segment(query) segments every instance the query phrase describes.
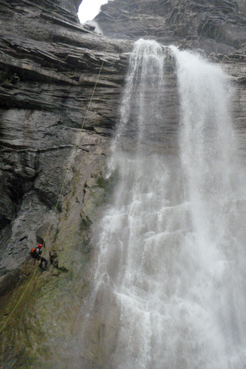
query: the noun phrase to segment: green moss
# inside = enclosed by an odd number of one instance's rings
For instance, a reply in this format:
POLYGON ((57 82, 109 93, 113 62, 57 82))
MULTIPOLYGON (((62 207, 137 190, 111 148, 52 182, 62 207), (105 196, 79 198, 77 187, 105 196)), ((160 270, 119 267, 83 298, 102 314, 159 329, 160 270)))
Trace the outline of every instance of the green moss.
POLYGON ((101 171, 97 179, 97 186, 101 188, 105 188, 107 185, 107 181, 103 176, 101 171))
MULTIPOLYGON (((54 269, 51 265, 46 273, 38 269, 35 277, 22 300, 21 304, 16 310, 4 333, 5 337, 6 354, 4 364, 7 363, 8 356, 15 355, 15 363, 13 367, 22 369, 45 368, 45 369, 59 367, 55 364, 64 365, 56 358, 64 347, 64 341, 69 342, 74 339, 74 332, 78 327, 78 318, 83 312, 82 307, 84 298, 89 294, 89 283, 87 279, 86 269, 91 256, 90 229, 97 216, 97 207, 102 205, 112 193, 118 176, 114 175, 105 180, 102 170, 98 175, 99 169, 93 168, 91 175, 85 172, 83 165, 77 170, 64 199, 59 225, 53 238, 47 241, 47 251, 54 249, 58 252, 59 268, 54 269)), ((5 305, 5 311, 0 306, 0 313, 6 313, 10 314, 16 302, 31 279, 28 279, 9 296, 5 305)), ((102 355, 99 344, 100 338, 104 333, 103 328, 98 325, 96 332, 97 340, 93 351, 93 355, 100 368, 100 362, 102 355)))
POLYGON ((105 178, 105 177, 101 171, 97 179, 97 186, 105 190, 107 197, 112 194, 113 191, 115 187, 116 183, 118 179, 118 173, 116 170, 109 178, 105 178))
POLYGON ((33 368, 36 361, 36 359, 32 358, 27 358, 25 364, 20 366, 20 369, 29 369, 33 368))

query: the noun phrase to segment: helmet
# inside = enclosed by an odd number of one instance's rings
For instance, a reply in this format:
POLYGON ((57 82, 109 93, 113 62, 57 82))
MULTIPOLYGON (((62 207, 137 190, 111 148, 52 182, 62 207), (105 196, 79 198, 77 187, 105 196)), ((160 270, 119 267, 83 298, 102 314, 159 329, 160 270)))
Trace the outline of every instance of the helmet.
POLYGON ((42 248, 43 246, 44 245, 40 244, 39 243, 38 248, 42 248))

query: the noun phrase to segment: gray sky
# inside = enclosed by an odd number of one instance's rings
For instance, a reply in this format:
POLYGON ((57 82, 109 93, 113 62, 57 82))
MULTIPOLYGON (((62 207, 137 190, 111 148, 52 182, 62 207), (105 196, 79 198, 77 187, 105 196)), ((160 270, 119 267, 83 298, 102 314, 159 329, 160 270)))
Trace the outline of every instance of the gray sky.
POLYGON ((106 3, 109 1, 107 0, 83 0, 81 5, 80 6, 78 14, 81 23, 87 22, 85 21, 89 20, 92 20, 98 13, 101 5, 106 3))

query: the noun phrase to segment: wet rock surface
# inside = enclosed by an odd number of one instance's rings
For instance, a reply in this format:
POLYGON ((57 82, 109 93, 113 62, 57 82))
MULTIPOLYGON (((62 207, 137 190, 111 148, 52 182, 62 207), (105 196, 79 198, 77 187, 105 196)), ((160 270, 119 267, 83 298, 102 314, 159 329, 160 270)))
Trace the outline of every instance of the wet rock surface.
MULTIPOLYGON (((78 340, 82 340, 80 322, 85 318, 83 301, 89 293, 89 280, 93 272, 88 269, 89 261, 93 257, 93 246, 90 240, 92 224, 98 220, 98 209, 107 199, 114 184, 105 180, 104 173, 112 134, 119 118, 119 108, 129 57, 133 41, 141 37, 155 39, 165 45, 174 44, 184 48, 200 48, 214 63, 221 63, 226 72, 231 76, 233 103, 231 108, 243 155, 245 155, 246 99, 246 22, 244 1, 222 0, 201 1, 151 0, 114 0, 103 6, 102 11, 96 19, 106 36, 97 35, 90 26, 80 26, 76 13, 81 1, 77 0, 1 0, 0 7, 0 189, 0 290, 1 296, 0 320, 1 328, 9 317, 26 286, 28 291, 3 333, 0 360, 8 368, 75 368, 78 362, 84 362, 85 368, 104 366, 101 349, 107 336, 108 346, 113 345, 115 330, 117 326, 117 306, 114 317, 110 317, 112 329, 109 333, 101 326, 99 316, 93 332, 87 332, 92 342, 93 351, 88 349, 87 358, 81 358, 77 346, 78 340), (47 259, 50 252, 56 255, 47 272, 36 271, 29 257, 29 250, 41 242, 46 244, 44 254, 47 259), (32 283, 28 285, 32 272, 36 273, 32 283)), ((175 67, 171 57, 166 60, 165 88, 170 92, 163 106, 165 117, 163 141, 159 141, 158 133, 153 133, 156 150, 175 154, 177 147, 177 132, 179 108, 175 67)), ((108 302, 99 295, 97 303, 105 305, 105 316, 108 302)), ((127 138, 131 146, 131 131, 127 138)))
POLYGON ((227 54, 241 48, 246 41, 246 27, 245 6, 242 1, 238 3, 233 0, 211 0, 207 1, 195 0, 144 0, 140 1, 130 0, 115 0, 103 5, 102 11, 96 18, 105 35, 117 38, 131 39, 146 38, 152 38, 162 43, 167 45, 171 44, 180 45, 191 48, 196 48, 200 47, 208 53, 215 52, 220 52, 227 54))
MULTIPOLYGON (((0 20, 1 24, 0 39, 0 150, 1 154, 0 171, 1 198, 0 203, 0 250, 1 254, 0 271, 0 288, 3 293, 8 287, 9 275, 18 274, 19 266, 23 264, 29 249, 36 245, 38 229, 43 226, 40 238, 44 241, 49 223, 46 216, 54 212, 52 224, 56 224, 62 205, 64 194, 60 194, 64 181, 69 182, 65 177, 66 169, 74 163, 71 157, 76 146, 81 155, 89 158, 93 149, 97 144, 97 137, 110 137, 118 115, 118 101, 124 78, 126 59, 123 54, 131 48, 131 43, 110 41, 81 26, 78 22, 75 6, 72 1, 32 1, 24 0, 20 2, 6 0, 0 3, 0 20)), ((75 1, 77 8, 80 3, 75 1)))
MULTIPOLYGON (((0 133, 1 169, 0 186, 2 195, 0 201, 0 248, 3 261, 9 255, 13 256, 13 266, 21 265, 28 251, 37 241, 36 234, 42 223, 25 220, 25 226, 19 226, 18 233, 13 226, 17 219, 33 212, 32 206, 27 210, 22 210, 26 198, 39 204, 30 219, 41 218, 55 209, 61 210, 63 198, 58 199, 64 180, 64 171, 70 164, 70 160, 79 135, 81 135, 79 146, 83 155, 90 157, 90 150, 95 144, 97 135, 110 138, 119 115, 119 103, 128 61, 128 55, 133 43, 122 38, 130 40, 142 37, 154 38, 165 44, 174 43, 186 46, 209 46, 208 50, 213 52, 210 57, 217 62, 223 62, 238 86, 234 109, 239 126, 243 128, 245 119, 240 106, 244 107, 245 82, 244 73, 245 47, 241 44, 245 37, 245 18, 242 5, 232 1, 208 1, 205 6, 198 1, 151 1, 133 1, 115 0, 102 7, 103 11, 97 16, 97 21, 107 35, 111 37, 110 40, 93 32, 91 27, 79 25, 76 11, 80 1, 45 1, 33 2, 26 0, 17 3, 13 0, 1 2, 0 65, 0 133), (206 33, 208 23, 216 26, 214 35, 206 33), (87 130, 91 132, 91 137, 83 142, 83 136, 87 130), (15 256, 10 252, 12 248, 19 249, 15 256), (226 51, 227 55, 216 52, 219 50, 226 51), (222 32, 222 36, 217 38, 218 32, 222 32), (230 41, 226 36, 231 32, 230 41), (184 31, 177 32, 180 26, 184 31)), ((165 150, 175 150, 176 124, 178 114, 175 71, 170 60, 167 64, 167 76, 166 83, 171 92, 165 104, 165 150)), ((12 273, 15 267, 7 268, 8 263, 2 262, 0 269, 1 279, 4 281, 8 273, 12 273)), ((57 220, 58 214, 53 215, 57 220)))
MULTIPOLYGON (((195 0, 154 0, 143 0, 139 1, 131 0, 113 0, 102 6, 102 12, 95 18, 104 34, 112 38, 136 40, 140 38, 156 40, 164 45, 175 45, 182 49, 190 49, 195 50, 215 63, 221 63, 226 73, 231 76, 232 96, 232 103, 231 108, 241 150, 243 156, 245 156, 245 135, 244 128, 246 124, 245 105, 245 88, 246 84, 245 75, 246 45, 246 11, 245 2, 240 0, 211 0, 207 1, 195 0)), ((166 77, 167 85, 170 90, 170 100, 166 105, 165 115, 167 119, 166 126, 166 142, 164 146, 175 151, 177 136, 176 125, 178 113, 178 108, 175 67, 172 67, 172 62, 167 62, 167 69, 166 77)))

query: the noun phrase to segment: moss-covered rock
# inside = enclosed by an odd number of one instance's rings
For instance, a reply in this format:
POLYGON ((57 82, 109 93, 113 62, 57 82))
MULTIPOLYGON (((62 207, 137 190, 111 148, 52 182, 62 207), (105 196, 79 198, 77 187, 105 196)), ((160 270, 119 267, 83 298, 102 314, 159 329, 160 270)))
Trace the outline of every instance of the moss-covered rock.
MULTIPOLYGON (((105 202, 106 196, 105 191, 108 187, 100 185, 103 181, 102 174, 105 168, 107 139, 102 138, 101 147, 105 147, 102 155, 97 156, 97 160, 85 160, 81 151, 76 156, 70 172, 74 174, 69 181, 62 202, 63 206, 57 230, 52 232, 52 238, 47 237, 46 246, 44 252, 44 257, 49 258, 49 251, 54 250, 58 261, 57 265, 49 264, 48 271, 44 271, 36 265, 29 259, 22 268, 23 277, 16 288, 4 297, 0 308, 1 318, 1 327, 10 318, 6 325, 1 333, 1 361, 8 368, 66 368, 71 359, 72 345, 75 339, 74 332, 78 329, 83 313, 83 302, 88 292, 88 262, 90 258, 92 246, 90 242, 91 225, 96 221, 100 207, 105 202), (67 364, 58 359, 61 349, 66 352, 64 356, 67 360, 67 364)), ((93 149, 96 153, 97 147, 92 147, 92 157, 94 157, 93 149)))

